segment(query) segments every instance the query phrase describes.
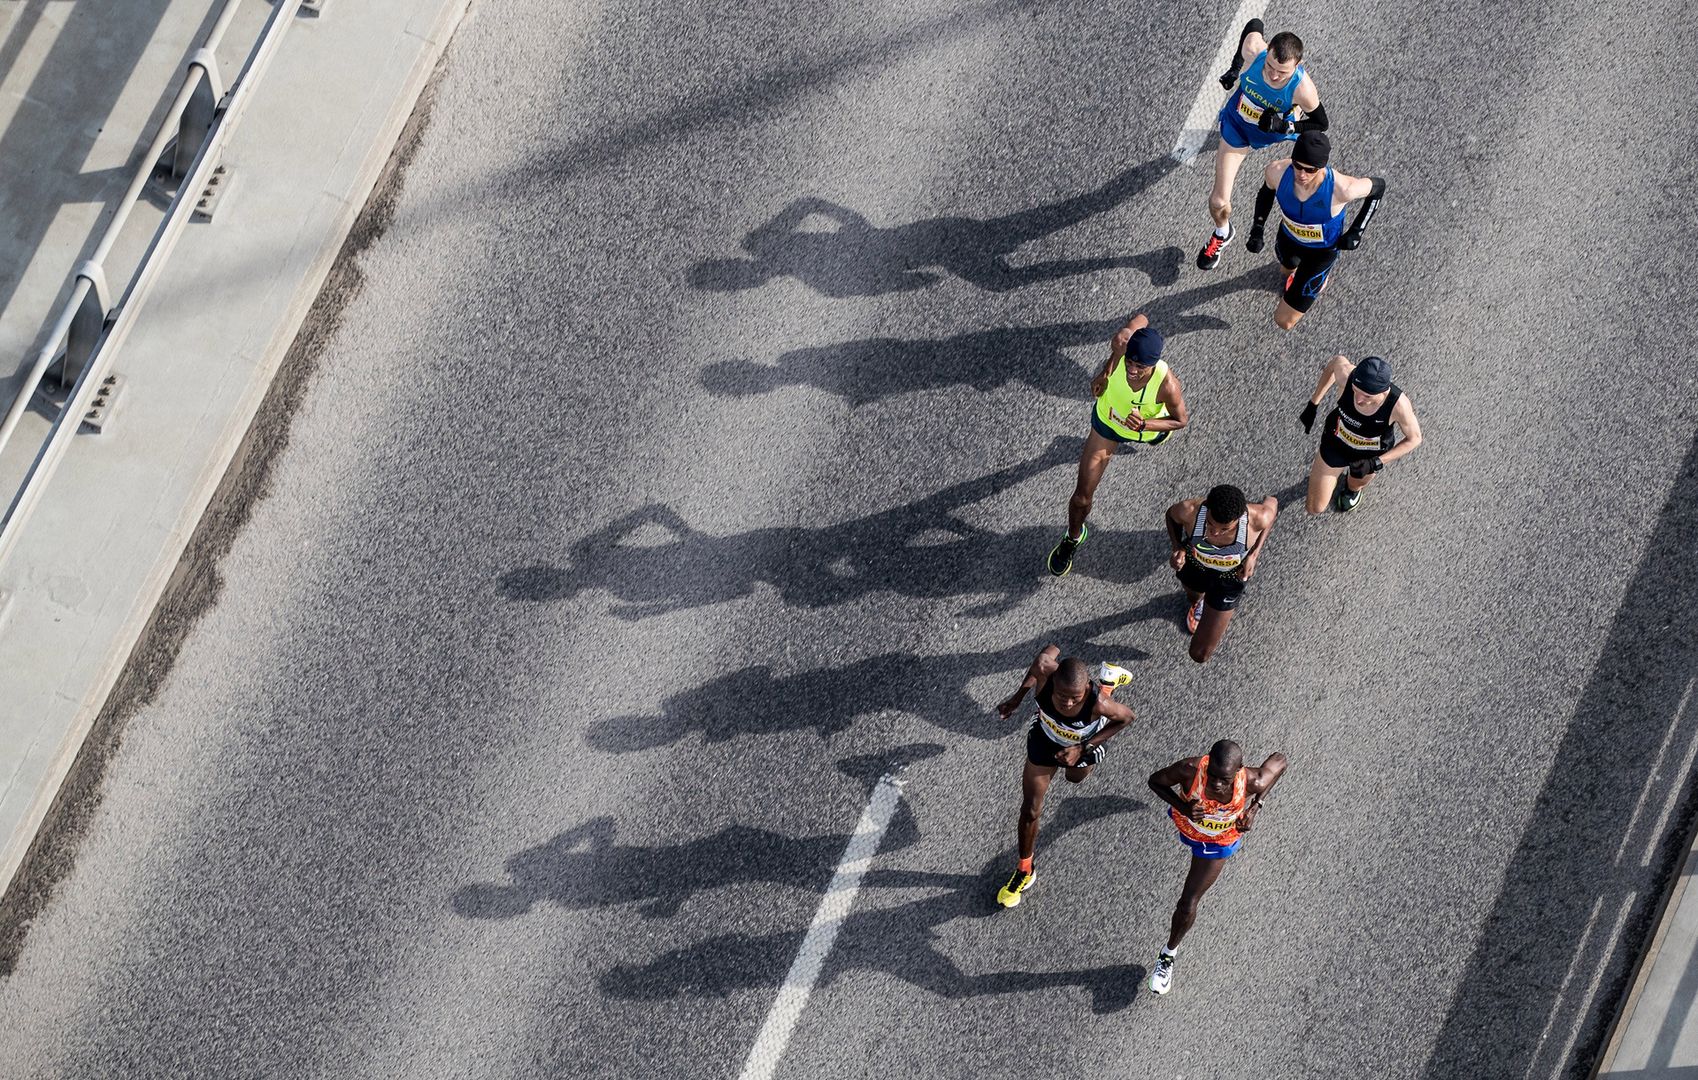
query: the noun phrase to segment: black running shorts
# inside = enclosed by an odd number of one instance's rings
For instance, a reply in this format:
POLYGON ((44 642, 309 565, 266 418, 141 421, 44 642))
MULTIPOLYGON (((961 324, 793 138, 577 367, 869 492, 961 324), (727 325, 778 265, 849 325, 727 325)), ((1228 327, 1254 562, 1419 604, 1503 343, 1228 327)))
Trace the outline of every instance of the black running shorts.
POLYGON ((1234 610, 1245 588, 1242 580, 1232 575, 1219 572, 1203 566, 1189 558, 1177 575, 1180 582, 1190 592, 1203 594, 1206 606, 1215 610, 1224 612, 1234 610))
POLYGON ((1282 267, 1288 270, 1294 270, 1281 297, 1287 305, 1298 312, 1308 312, 1318 297, 1339 254, 1337 248, 1315 248, 1296 243, 1282 226, 1276 233, 1276 254, 1282 267))
POLYGON ((1045 734, 1041 728, 1042 721, 1035 719, 1029 729, 1026 751, 1027 761, 1034 766, 1045 768, 1075 768, 1095 765, 1102 760, 1103 748, 1099 745, 1076 766, 1066 766, 1055 756, 1066 748, 1056 743, 1045 734))

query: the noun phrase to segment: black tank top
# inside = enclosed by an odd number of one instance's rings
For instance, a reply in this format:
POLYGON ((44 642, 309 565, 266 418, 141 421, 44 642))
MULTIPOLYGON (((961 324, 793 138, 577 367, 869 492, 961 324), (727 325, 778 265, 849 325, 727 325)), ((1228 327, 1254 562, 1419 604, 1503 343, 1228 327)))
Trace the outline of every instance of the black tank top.
POLYGON ((1378 453, 1387 448, 1388 437, 1393 426, 1391 416, 1401 396, 1401 390, 1393 383, 1380 408, 1369 416, 1357 411, 1354 405, 1354 383, 1347 379, 1338 404, 1329 416, 1327 430, 1353 452, 1378 453))
POLYGON ((1094 680, 1090 682, 1086 697, 1075 717, 1065 717, 1059 713, 1054 703, 1052 691, 1054 680, 1052 676, 1033 696, 1039 713, 1034 723, 1053 741, 1062 746, 1073 745, 1097 733, 1105 724, 1100 714, 1099 684, 1094 680))

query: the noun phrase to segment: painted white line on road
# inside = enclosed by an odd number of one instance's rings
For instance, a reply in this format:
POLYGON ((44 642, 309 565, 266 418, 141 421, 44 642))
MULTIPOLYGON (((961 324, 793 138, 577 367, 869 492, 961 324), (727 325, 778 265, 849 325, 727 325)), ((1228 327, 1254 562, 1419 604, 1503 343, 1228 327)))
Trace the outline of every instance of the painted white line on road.
POLYGON ((880 779, 837 868, 799 950, 749 1054, 741 1074, 741 1080, 768 1080, 772 1077, 817 980, 837 934, 849 914, 858 889, 900 801, 900 782, 891 773, 880 779))
POLYGON ((1522 1079, 1528 1080, 1535 1075, 1541 1052, 1549 1039, 1557 1018, 1562 1009, 1567 991, 1583 958, 1591 960, 1586 947, 1602 909, 1605 898, 1601 896, 1595 899, 1591 912, 1569 964, 1564 978, 1550 1007, 1544 1028, 1529 1057, 1529 1066, 1522 1079))
MULTIPOLYGON (((1694 736, 1688 748, 1681 771, 1676 775, 1681 781, 1669 785, 1662 812, 1652 832, 1640 865, 1649 866, 1661 844, 1672 813, 1677 803, 1681 801, 1686 790, 1684 779, 1691 774, 1695 758, 1698 754, 1698 736, 1694 736)), ((1679 727, 1693 695, 1694 686, 1698 684, 1698 676, 1694 676, 1688 683, 1670 723, 1671 730, 1679 727)))
POLYGON ((1204 74, 1198 93, 1185 120, 1178 140, 1171 153, 1173 159, 1184 165, 1190 165, 1199 154, 1208 136, 1214 128, 1218 111, 1225 102, 1228 92, 1221 87, 1218 77, 1227 70, 1238 47, 1243 25, 1251 19, 1261 17, 1268 0, 1241 0, 1227 31, 1227 35, 1204 74))
MULTIPOLYGON (((1656 777, 1660 774, 1668 750, 1679 731, 1679 719, 1685 708, 1685 704, 1691 693, 1693 681, 1689 681, 1685 694, 1670 723, 1665 726, 1665 734, 1647 776, 1647 782, 1623 831, 1614 862, 1619 866, 1622 862, 1628 845, 1638 835, 1635 828, 1643 811, 1650 801, 1656 777)), ((1694 747, 1698 747, 1698 739, 1694 739, 1694 747)), ((1653 836, 1652 849, 1657 845, 1653 836)))

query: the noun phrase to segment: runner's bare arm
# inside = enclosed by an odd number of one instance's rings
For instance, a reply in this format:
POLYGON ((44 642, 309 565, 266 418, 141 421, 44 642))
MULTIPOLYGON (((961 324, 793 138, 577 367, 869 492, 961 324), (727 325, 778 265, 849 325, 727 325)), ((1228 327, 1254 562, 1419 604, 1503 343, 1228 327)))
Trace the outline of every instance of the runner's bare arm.
POLYGON ((1188 786, 1195 775, 1201 759, 1194 757, 1176 762, 1152 774, 1148 780, 1148 787, 1168 805, 1188 816, 1192 814, 1193 804, 1179 792, 1188 786))
POLYGON ((1259 533, 1252 544, 1244 562, 1240 579, 1247 581, 1253 576, 1259 558, 1264 549, 1268 533, 1273 526, 1278 510, 1278 502, 1275 497, 1269 496, 1261 502, 1252 504, 1247 507, 1251 527, 1259 533))
POLYGON ((1183 387, 1175 373, 1170 368, 1157 394, 1157 399, 1168 407, 1170 415, 1167 417, 1143 420, 1137 430, 1146 431, 1177 431, 1188 425, 1188 410, 1183 397, 1183 387))
POLYGON ((1171 549, 1169 564, 1177 571, 1182 568, 1185 560, 1185 544, 1200 501, 1195 499, 1176 502, 1168 510, 1164 518, 1171 549))
POLYGON ((1227 71, 1221 75, 1219 81, 1224 89, 1232 90, 1244 65, 1252 61, 1265 47, 1265 26, 1259 18, 1252 18, 1246 23, 1241 32, 1239 49, 1227 71))
POLYGON ((1284 771, 1286 760, 1283 754, 1276 753, 1271 755, 1260 769, 1252 770, 1253 775, 1247 782, 1247 790, 1250 796, 1247 806, 1240 815, 1236 825, 1241 832, 1251 831, 1256 816, 1262 804, 1263 798, 1284 771))
POLYGON ((1029 691, 1040 688, 1059 667, 1059 646, 1052 643, 1045 646, 1038 652, 1016 692, 998 706, 999 715, 1005 720, 1013 714, 1029 691))
POLYGON ((1348 203, 1360 200, 1361 204, 1352 223, 1339 238, 1337 245, 1340 250, 1350 251, 1359 247, 1365 227, 1371 221, 1386 190, 1386 182, 1381 177, 1353 177, 1335 173, 1335 182, 1333 208, 1335 214, 1341 211, 1348 203))
MULTIPOLYGON (((1314 116, 1320 108, 1320 98, 1317 87, 1313 79, 1305 71, 1305 77, 1293 93, 1293 101, 1307 116, 1314 116)), ((1315 128, 1319 130, 1325 130, 1324 125, 1315 128)), ((1324 115, 1316 119, 1324 119, 1324 115)))
POLYGON ((1133 315, 1111 340, 1110 353, 1102 368, 1093 380, 1091 389, 1093 398, 1100 398, 1107 388, 1108 380, 1115 368, 1123 359, 1132 337, 1138 330, 1149 325, 1149 321, 1146 315, 1139 313, 1133 315))
POLYGON ((1264 186, 1271 191, 1277 189, 1280 179, 1289 167, 1290 163, 1290 158, 1281 158, 1269 163, 1264 170, 1264 186))
POLYGON ((1411 400, 1407 395, 1402 395, 1393 410, 1392 418, 1403 434, 1403 438, 1389 451, 1379 458, 1382 464, 1391 462, 1412 452, 1421 445, 1423 438, 1420 426, 1411 400))

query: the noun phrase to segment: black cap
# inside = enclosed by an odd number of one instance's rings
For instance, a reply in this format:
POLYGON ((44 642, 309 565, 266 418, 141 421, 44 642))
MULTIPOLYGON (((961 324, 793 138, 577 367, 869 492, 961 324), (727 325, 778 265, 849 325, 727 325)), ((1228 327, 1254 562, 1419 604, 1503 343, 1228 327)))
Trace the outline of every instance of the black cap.
POLYGON ((1155 365, 1161 357, 1165 343, 1162 335, 1152 327, 1145 326, 1134 333, 1129 342, 1125 355, 1129 362, 1146 367, 1155 365))
POLYGON ((1392 385, 1390 367, 1386 360, 1377 356, 1368 356, 1358 363, 1352 372, 1349 381, 1365 393, 1378 394, 1388 391, 1392 385))
POLYGON ((1296 141, 1292 156, 1292 160, 1298 163, 1317 168, 1326 167, 1330 157, 1330 141, 1324 132, 1317 130, 1310 130, 1301 133, 1296 141))

